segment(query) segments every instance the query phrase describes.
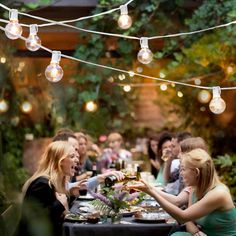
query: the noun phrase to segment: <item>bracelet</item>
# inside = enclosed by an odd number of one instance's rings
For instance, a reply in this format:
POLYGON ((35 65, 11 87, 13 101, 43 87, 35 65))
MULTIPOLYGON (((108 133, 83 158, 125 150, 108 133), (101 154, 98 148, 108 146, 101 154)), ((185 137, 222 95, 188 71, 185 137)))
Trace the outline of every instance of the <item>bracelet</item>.
POLYGON ((196 231, 193 235, 194 236, 196 236, 199 232, 201 230, 196 231))

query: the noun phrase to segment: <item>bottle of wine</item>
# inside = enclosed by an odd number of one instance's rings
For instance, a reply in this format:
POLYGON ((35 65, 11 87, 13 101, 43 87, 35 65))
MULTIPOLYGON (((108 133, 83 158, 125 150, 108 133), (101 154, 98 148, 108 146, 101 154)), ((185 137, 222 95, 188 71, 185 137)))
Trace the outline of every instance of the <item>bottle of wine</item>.
POLYGON ((141 179, 141 173, 140 175, 141 170, 140 166, 137 166, 136 179, 139 180, 141 179))
POLYGON ((92 168, 92 176, 91 177, 97 176, 97 164, 98 163, 94 162, 92 168))
POLYGON ((125 175, 125 178, 120 181, 118 181, 117 177, 113 175, 106 177, 105 180, 105 185, 106 187, 110 187, 114 185, 115 183, 120 182, 126 182, 134 180, 137 180, 137 176, 133 175, 135 176, 129 176, 125 175))

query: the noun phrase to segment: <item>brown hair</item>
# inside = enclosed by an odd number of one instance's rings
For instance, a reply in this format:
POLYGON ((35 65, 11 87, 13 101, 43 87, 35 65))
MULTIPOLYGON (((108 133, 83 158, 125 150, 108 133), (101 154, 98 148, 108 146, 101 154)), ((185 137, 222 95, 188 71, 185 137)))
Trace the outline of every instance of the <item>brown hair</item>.
POLYGON ((207 145, 205 141, 200 137, 190 137, 192 138, 188 138, 180 142, 181 152, 184 153, 188 152, 194 149, 199 148, 204 150, 209 153, 209 150, 207 145))
POLYGON ((81 132, 78 132, 74 133, 74 134, 79 142, 79 139, 83 138, 87 143, 88 141, 88 140, 85 134, 81 132))
POLYGON ((194 169, 198 172, 196 187, 196 195, 198 200, 199 200, 211 189, 216 186, 216 184, 220 182, 216 172, 214 164, 212 159, 208 153, 205 150, 198 148, 186 153, 183 154, 182 163, 186 164, 190 167, 194 169))
POLYGON ((56 141, 68 141, 68 140, 70 137, 76 139, 76 137, 73 132, 72 130, 66 128, 62 128, 58 130, 53 138, 53 142, 56 141))

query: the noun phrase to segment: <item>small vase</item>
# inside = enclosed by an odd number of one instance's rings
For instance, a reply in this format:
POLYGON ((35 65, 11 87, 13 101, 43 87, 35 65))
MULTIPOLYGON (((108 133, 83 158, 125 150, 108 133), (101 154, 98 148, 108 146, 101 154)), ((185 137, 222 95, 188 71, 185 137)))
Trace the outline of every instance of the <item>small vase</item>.
POLYGON ((114 224, 120 224, 122 218, 122 214, 118 212, 117 212, 111 215, 111 223, 114 224))

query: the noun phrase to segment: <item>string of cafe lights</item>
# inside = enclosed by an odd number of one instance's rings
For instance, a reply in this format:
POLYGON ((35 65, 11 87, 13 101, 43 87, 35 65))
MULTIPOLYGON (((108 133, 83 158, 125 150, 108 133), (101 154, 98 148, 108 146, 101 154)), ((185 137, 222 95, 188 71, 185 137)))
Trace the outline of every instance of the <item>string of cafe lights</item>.
MULTIPOLYGON (((53 51, 41 45, 41 41, 37 35, 39 25, 34 24, 30 25, 24 25, 18 23, 18 11, 15 9, 10 9, 0 3, 0 6, 8 10, 9 9, 10 21, 0 20, 2 22, 7 23, 6 28, 0 27, 1 30, 5 31, 6 36, 11 39, 15 39, 20 38, 26 42, 26 46, 30 51, 35 51, 41 48, 53 54, 50 65, 46 68, 45 75, 48 80, 52 82, 57 82, 61 79, 63 75, 63 71, 59 64, 61 57, 67 58, 99 67, 130 74, 130 72, 125 70, 120 69, 86 61, 76 58, 68 56, 63 54, 59 51, 53 51), (22 31, 22 26, 30 27, 30 33, 28 38, 21 37, 22 31)), ((141 63, 146 64, 150 63, 152 61, 153 55, 148 46, 148 40, 153 39, 179 36, 186 35, 203 32, 205 31, 228 26, 236 23, 236 21, 233 21, 226 24, 220 25, 213 27, 197 31, 167 35, 161 36, 147 37, 143 37, 139 38, 137 37, 127 36, 115 34, 105 33, 106 35, 119 37, 123 37, 133 39, 140 39, 141 49, 138 54, 138 59, 141 63)), ((236 89, 236 87, 228 87, 220 88, 219 86, 209 87, 190 84, 185 83, 177 81, 172 81, 161 78, 154 77, 132 72, 133 74, 138 76, 155 80, 163 81, 167 83, 173 83, 181 85, 186 86, 204 89, 211 89, 213 92, 213 98, 210 103, 210 108, 213 113, 218 114, 222 113, 225 109, 226 105, 222 98, 220 96, 222 90, 229 90, 236 89)), ((128 16, 128 12, 127 5, 133 1, 132 0, 123 5, 118 8, 105 12, 99 14, 109 14, 114 11, 120 9, 121 13, 120 17, 118 20, 118 24, 121 28, 126 29, 130 27, 132 23, 131 17, 128 16)), ((69 21, 58 22, 49 20, 44 18, 32 16, 32 15, 24 13, 20 13, 20 14, 29 16, 38 19, 46 21, 52 23, 48 24, 40 25, 43 27, 55 24, 61 25, 69 27, 75 27, 64 23, 69 21)), ((95 17, 95 15, 92 16, 84 17, 73 20, 70 20, 70 22, 77 21, 90 18, 95 17)), ((104 32, 90 31, 88 32, 104 34, 104 32)), ((74 28, 81 29, 76 27, 74 28)))

